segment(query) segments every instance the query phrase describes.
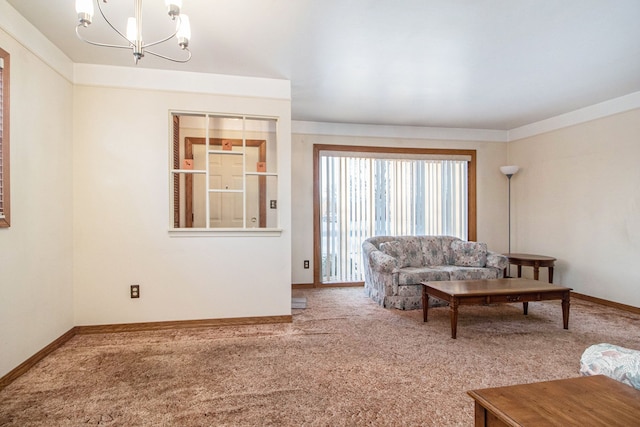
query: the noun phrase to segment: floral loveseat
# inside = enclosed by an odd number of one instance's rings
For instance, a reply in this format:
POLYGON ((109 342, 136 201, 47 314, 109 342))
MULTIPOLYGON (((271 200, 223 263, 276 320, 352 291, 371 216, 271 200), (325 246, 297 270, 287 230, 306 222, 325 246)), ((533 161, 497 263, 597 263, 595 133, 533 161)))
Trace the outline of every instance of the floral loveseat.
MULTIPOLYGON (((504 269, 509 265, 507 257, 488 250, 486 243, 469 242, 450 236, 377 236, 365 240, 362 245, 363 253, 365 284, 365 293, 383 307, 402 309, 402 310, 422 308, 422 281, 487 279, 502 278, 504 269)), ((429 299, 437 304, 436 299, 429 299)))

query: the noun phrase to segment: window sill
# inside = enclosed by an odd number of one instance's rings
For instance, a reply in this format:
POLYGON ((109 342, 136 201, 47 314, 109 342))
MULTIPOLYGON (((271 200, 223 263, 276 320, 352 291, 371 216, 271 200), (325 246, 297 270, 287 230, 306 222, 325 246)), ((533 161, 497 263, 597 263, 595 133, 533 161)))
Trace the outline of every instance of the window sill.
POLYGON ((182 229, 178 229, 170 228, 168 231, 170 237, 279 237, 282 233, 282 229, 276 228, 252 228, 242 229, 228 228, 208 229, 204 228, 182 229))

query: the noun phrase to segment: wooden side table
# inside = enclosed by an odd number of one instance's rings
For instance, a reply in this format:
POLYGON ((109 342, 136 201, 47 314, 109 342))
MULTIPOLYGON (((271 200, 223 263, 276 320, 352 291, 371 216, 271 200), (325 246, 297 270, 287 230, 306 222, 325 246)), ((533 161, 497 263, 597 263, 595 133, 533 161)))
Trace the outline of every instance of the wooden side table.
MULTIPOLYGON (((508 257, 509 264, 517 265, 517 276, 518 278, 522 277, 522 266, 528 266, 533 267, 534 276, 534 280, 539 280, 539 267, 548 267, 548 279, 549 283, 553 283, 553 277, 555 258, 547 256, 527 254, 517 253, 508 253, 503 255, 508 257)), ((507 277, 507 269, 505 269, 504 276, 507 277)))

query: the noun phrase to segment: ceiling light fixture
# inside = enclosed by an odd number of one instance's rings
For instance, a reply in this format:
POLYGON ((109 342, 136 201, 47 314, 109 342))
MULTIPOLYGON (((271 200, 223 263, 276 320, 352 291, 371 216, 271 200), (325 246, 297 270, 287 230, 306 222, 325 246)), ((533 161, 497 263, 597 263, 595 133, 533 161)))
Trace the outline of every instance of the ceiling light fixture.
POLYGON ((76 28, 76 34, 80 40, 93 45, 104 47, 128 49, 133 49, 135 64, 147 53, 173 62, 186 63, 192 58, 188 47, 191 36, 189 17, 180 13, 183 0, 165 0, 171 20, 177 21, 175 31, 167 37, 152 43, 144 43, 142 39, 142 0, 134 0, 134 17, 129 17, 125 34, 118 30, 105 15, 101 5, 101 1, 107 4, 107 0, 95 0, 99 11, 103 18, 110 27, 126 41, 127 45, 121 45, 102 43, 91 41, 83 37, 80 33, 80 28, 87 28, 92 22, 94 13, 93 0, 76 0, 76 10, 79 22, 76 28), (183 59, 173 58, 148 50, 149 47, 155 46, 170 40, 176 37, 179 47, 187 53, 187 57, 183 59))

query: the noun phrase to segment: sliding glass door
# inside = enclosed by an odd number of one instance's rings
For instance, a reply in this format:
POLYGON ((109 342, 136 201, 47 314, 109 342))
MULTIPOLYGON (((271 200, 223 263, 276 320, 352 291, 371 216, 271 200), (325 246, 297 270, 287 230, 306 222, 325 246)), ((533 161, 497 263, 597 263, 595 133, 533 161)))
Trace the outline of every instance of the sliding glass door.
POLYGON ((361 244, 366 238, 377 235, 448 235, 468 239, 469 209, 469 163, 473 156, 456 154, 443 155, 417 152, 393 153, 352 151, 321 149, 317 153, 319 232, 319 250, 320 258, 318 277, 320 283, 340 283, 359 282, 363 280, 361 244))

